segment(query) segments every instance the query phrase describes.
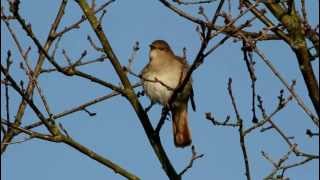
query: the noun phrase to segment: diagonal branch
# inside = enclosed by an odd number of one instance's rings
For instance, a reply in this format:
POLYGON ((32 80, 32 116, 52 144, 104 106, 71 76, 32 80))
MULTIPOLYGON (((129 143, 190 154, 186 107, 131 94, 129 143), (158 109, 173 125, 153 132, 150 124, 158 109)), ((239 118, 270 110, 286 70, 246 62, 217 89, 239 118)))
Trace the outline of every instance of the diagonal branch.
MULTIPOLYGON (((61 21, 62 17, 64 13, 64 10, 67 4, 67 0, 62 0, 58 12, 54 21, 53 22, 48 35, 47 38, 46 42, 44 46, 44 50, 48 50, 51 46, 54 40, 55 39, 51 38, 54 33, 55 33, 57 28, 61 21)), ((22 100, 20 103, 19 107, 15 116, 16 117, 14 123, 15 125, 19 126, 20 124, 25 111, 26 105, 26 101, 22 100)), ((40 52, 39 55, 34 71, 33 71, 35 80, 39 76, 41 69, 45 59, 43 52, 40 52)), ((13 129, 12 131, 8 131, 4 136, 2 142, 6 142, 1 144, 1 154, 5 151, 7 147, 7 143, 11 141, 13 137, 14 131, 13 129)), ((26 96, 30 96, 33 92, 35 85, 31 80, 28 84, 26 91, 26 96)), ((10 4, 10 6, 12 5, 14 4, 10 4)), ((18 3, 20 2, 15 2, 18 3)))
POLYGON ((143 127, 147 135, 149 141, 152 146, 154 151, 162 165, 163 168, 167 175, 171 179, 180 179, 176 171, 171 163, 162 146, 160 138, 158 135, 155 135, 154 130, 148 116, 139 101, 137 96, 134 92, 130 82, 127 77, 126 73, 123 69, 118 59, 114 53, 108 40, 102 29, 101 25, 97 18, 88 4, 85 0, 75 0, 81 8, 83 12, 86 16, 92 28, 95 32, 100 41, 104 51, 112 64, 118 75, 124 87, 124 95, 129 101, 136 112, 143 127))
POLYGON ((236 115, 237 123, 239 125, 238 129, 239 133, 239 139, 242 152, 245 166, 245 173, 247 180, 251 180, 250 168, 249 163, 249 159, 245 142, 245 136, 244 132, 243 121, 241 117, 236 103, 235 98, 233 95, 232 86, 232 80, 233 79, 229 78, 228 83, 228 92, 231 99, 233 108, 236 115))
POLYGON ((41 120, 42 122, 46 127, 49 132, 53 135, 59 137, 60 133, 59 130, 50 116, 50 118, 45 118, 45 117, 42 113, 36 106, 32 100, 27 96, 25 94, 20 88, 18 84, 16 82, 9 74, 7 69, 1 64, 1 72, 5 75, 6 79, 10 82, 10 84, 16 92, 18 92, 23 99, 25 101, 26 101, 35 113, 41 120))
MULTIPOLYGON (((201 26, 204 25, 208 28, 212 30, 218 31, 230 36, 237 37, 237 35, 233 33, 236 29, 235 29, 232 27, 226 27, 213 24, 215 23, 206 22, 202 20, 187 13, 171 4, 166 0, 159 0, 162 4, 178 15, 192 22, 201 26)), ((259 33, 241 30, 241 32, 252 38, 258 38, 261 40, 277 40, 281 39, 278 34, 263 34, 263 36, 259 33)), ((283 36, 285 36, 284 32, 280 34, 283 36)), ((255 5, 251 7, 253 8, 251 9, 256 9, 253 7, 257 6, 255 5)))
MULTIPOLYGON (((295 9, 295 3, 288 1, 288 11, 280 6, 279 3, 264 3, 271 13, 277 18, 281 25, 285 27, 288 32, 288 36, 280 36, 291 48, 295 54, 299 65, 299 69, 305 82, 305 84, 308 90, 309 96, 313 104, 314 109, 317 113, 318 117, 320 116, 320 109, 319 90, 319 86, 312 66, 310 62, 312 58, 308 49, 306 39, 305 30, 302 28, 304 27, 300 17, 295 9)), ((259 19, 269 27, 272 25, 262 18, 259 19)), ((277 29, 273 29, 275 33, 279 34, 280 31, 276 28, 277 29)), ((251 3, 247 0, 245 2, 248 7, 251 3)), ((257 13, 254 14, 257 15, 257 13)))
POLYGON ((131 173, 127 171, 118 165, 96 153, 77 142, 67 135, 67 136, 63 135, 55 123, 52 119, 52 118, 47 119, 36 106, 32 100, 27 98, 13 79, 8 73, 6 69, 1 65, 1 71, 6 77, 10 81, 11 85, 29 105, 31 108, 42 122, 45 125, 52 135, 53 136, 43 135, 26 129, 20 128, 20 127, 13 124, 12 126, 8 124, 10 126, 15 128, 15 129, 23 132, 37 138, 49 141, 58 142, 63 142, 74 148, 93 159, 103 164, 116 172, 129 179, 136 180, 140 179, 139 178, 131 173))

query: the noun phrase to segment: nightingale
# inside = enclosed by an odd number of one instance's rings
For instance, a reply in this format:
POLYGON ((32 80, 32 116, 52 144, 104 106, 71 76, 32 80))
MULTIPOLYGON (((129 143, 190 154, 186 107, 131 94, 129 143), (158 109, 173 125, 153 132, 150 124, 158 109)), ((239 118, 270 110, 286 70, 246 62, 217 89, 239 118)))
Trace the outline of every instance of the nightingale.
POLYGON ((155 103, 159 103, 169 109, 172 115, 174 143, 176 147, 185 147, 191 144, 192 141, 191 134, 188 124, 188 101, 190 97, 191 99, 192 106, 195 111, 195 108, 193 98, 193 92, 191 80, 189 80, 182 91, 177 96, 172 104, 169 104, 170 99, 174 91, 183 81, 189 68, 189 67, 185 59, 177 56, 174 53, 171 49, 168 43, 162 40, 156 40, 150 45, 149 58, 149 62, 143 69, 140 75, 142 80, 143 88, 146 94, 150 99, 152 104, 155 103))

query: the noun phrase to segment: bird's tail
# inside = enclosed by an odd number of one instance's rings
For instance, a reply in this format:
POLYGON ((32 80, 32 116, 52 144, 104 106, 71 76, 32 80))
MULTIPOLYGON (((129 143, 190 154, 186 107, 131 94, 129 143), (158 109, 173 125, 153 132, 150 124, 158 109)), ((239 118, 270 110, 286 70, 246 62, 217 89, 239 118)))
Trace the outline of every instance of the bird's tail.
POLYGON ((192 140, 191 139, 191 134, 190 130, 188 126, 188 118, 187 107, 187 103, 179 103, 179 105, 178 105, 172 109, 173 130, 174 140, 175 146, 178 147, 182 147, 182 148, 191 144, 192 140))

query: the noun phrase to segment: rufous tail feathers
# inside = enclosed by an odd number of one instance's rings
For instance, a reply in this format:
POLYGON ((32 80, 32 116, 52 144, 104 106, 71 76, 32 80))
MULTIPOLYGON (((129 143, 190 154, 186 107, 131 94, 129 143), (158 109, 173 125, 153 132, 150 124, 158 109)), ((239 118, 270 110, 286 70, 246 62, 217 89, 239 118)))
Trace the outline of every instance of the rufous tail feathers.
POLYGON ((191 144, 192 140, 191 139, 191 134, 190 130, 188 126, 188 118, 187 107, 187 103, 180 103, 178 106, 173 108, 172 110, 173 130, 174 142, 176 147, 185 147, 191 144))

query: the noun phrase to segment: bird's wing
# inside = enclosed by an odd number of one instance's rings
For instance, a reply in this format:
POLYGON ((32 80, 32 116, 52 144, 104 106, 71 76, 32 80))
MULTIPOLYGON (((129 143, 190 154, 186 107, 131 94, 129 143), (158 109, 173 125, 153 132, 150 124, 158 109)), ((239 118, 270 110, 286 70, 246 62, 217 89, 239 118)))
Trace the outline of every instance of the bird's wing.
MULTIPOLYGON (((176 59, 184 66, 185 70, 184 72, 187 72, 189 68, 189 67, 188 63, 186 59, 178 56, 175 57, 178 57, 174 59, 176 59)), ((190 96, 191 104, 193 111, 196 111, 196 106, 194 98, 194 93, 193 88, 191 85, 191 89, 190 96)), ((185 76, 185 75, 186 74, 182 75, 185 76)), ((189 80, 192 81, 192 80, 193 79, 189 80)))

